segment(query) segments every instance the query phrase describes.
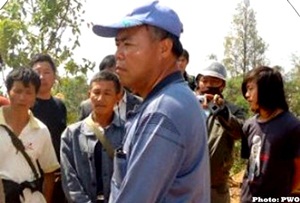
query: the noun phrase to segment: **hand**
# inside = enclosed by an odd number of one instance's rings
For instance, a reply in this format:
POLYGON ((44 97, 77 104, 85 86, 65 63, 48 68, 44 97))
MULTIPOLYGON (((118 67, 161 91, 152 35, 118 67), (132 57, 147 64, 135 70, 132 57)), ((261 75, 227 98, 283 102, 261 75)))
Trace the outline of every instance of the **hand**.
POLYGON ((212 102, 218 106, 221 107, 223 106, 225 102, 223 98, 220 95, 216 94, 215 95, 211 94, 205 94, 202 96, 206 99, 203 99, 201 103, 203 108, 208 108, 208 104, 211 102, 212 102))
POLYGON ((220 107, 224 107, 223 106, 225 102, 224 100, 220 95, 216 94, 213 96, 213 101, 212 102, 218 106, 220 107))

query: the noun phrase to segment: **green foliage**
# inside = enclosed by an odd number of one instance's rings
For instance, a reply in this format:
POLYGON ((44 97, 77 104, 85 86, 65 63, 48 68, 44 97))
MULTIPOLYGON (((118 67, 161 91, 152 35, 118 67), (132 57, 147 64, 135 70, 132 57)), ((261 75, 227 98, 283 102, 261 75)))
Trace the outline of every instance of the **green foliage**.
POLYGON ((83 64, 77 64, 73 58, 73 51, 80 46, 79 39, 80 33, 80 25, 84 22, 81 16, 84 13, 83 6, 84 1, 72 0, 10 0, 0 12, 0 54, 8 67, 15 68, 28 65, 30 58, 37 53, 47 53, 53 58, 58 68, 63 68, 63 71, 58 70, 66 75, 61 79, 59 85, 53 88, 53 93, 63 95, 68 112, 68 123, 76 122, 79 103, 87 97, 87 82, 86 74, 88 70, 92 70, 95 64, 86 59, 83 59, 83 64))
POLYGON ((88 89, 87 80, 86 76, 82 75, 71 78, 67 77, 61 78, 59 83, 58 83, 56 87, 53 88, 53 94, 56 95, 59 93, 60 96, 64 97, 63 99, 68 111, 68 124, 75 123, 78 119, 78 115, 80 102, 86 99, 88 94, 88 89))
POLYGON ((286 75, 285 80, 285 89, 287 101, 289 105, 290 109, 290 111, 294 113, 296 116, 300 117, 300 56, 293 55, 292 58, 292 60, 294 67, 289 74, 286 75))
POLYGON ((247 101, 244 98, 242 94, 241 87, 242 82, 243 78, 242 76, 236 76, 238 77, 233 77, 227 80, 226 84, 226 88, 225 88, 223 93, 225 98, 229 101, 240 107, 244 109, 248 118, 251 114, 247 101))
POLYGON ((243 75, 250 70, 258 65, 262 65, 266 64, 265 53, 267 46, 262 39, 258 34, 256 27, 256 22, 254 10, 250 8, 249 4, 239 3, 236 9, 237 13, 233 16, 232 29, 232 34, 228 35, 225 39, 224 46, 225 47, 223 63, 225 64, 231 76, 237 76, 241 74, 243 75))
POLYGON ((241 140, 239 140, 235 142, 234 151, 233 150, 234 163, 232 169, 231 167, 230 175, 232 175, 236 174, 242 170, 245 169, 247 162, 246 160, 241 158, 241 140))
MULTIPOLYGON (((242 95, 241 86, 243 78, 242 76, 236 76, 238 77, 233 77, 227 80, 226 84, 226 88, 225 88, 223 93, 225 98, 229 101, 242 108, 245 110, 247 118, 251 116, 252 114, 249 109, 249 106, 247 102, 242 95)), ((241 156, 241 140, 237 140, 235 143, 233 154, 234 159, 234 163, 232 168, 231 169, 230 175, 236 174, 237 173, 244 169, 245 169, 246 164, 246 160, 242 159, 241 156)))
POLYGON ((86 60, 84 65, 74 65, 74 62, 72 58, 74 49, 80 46, 79 39, 80 33, 80 27, 83 21, 81 16, 84 13, 82 1, 74 0, 10 0, 0 12, 0 52, 7 66, 14 68, 23 65, 27 65, 30 58, 37 53, 47 53, 53 57, 58 67, 63 67, 59 65, 72 64, 65 66, 66 72, 73 73, 81 72, 86 73, 88 69, 92 69, 94 65, 86 60), (67 68, 73 68, 70 70, 67 68))

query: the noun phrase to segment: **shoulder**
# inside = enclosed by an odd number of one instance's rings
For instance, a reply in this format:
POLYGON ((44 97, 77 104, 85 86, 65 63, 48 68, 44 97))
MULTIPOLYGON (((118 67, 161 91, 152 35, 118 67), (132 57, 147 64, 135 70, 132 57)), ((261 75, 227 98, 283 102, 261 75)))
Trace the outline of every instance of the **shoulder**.
MULTIPOLYGON (((195 96, 188 86, 179 84, 175 84, 161 92, 150 101, 149 100, 144 113, 146 116, 147 114, 151 115, 152 114, 156 115, 161 114, 168 118, 173 124, 179 128, 182 126, 190 126, 190 130, 196 125, 201 128, 203 123, 203 117, 199 103, 195 96), (192 119, 195 122, 191 122, 192 119)), ((183 129, 188 130, 183 127, 183 129)))
POLYGON ((189 111, 199 110, 200 112, 200 105, 196 97, 193 93, 189 88, 189 87, 183 84, 179 83, 180 84, 175 84, 171 85, 160 93, 154 100, 153 104, 156 105, 159 103, 158 108, 161 107, 161 109, 170 108, 173 110, 177 109, 177 111, 182 111, 190 113, 189 111))
POLYGON ((81 101, 80 105, 90 104, 91 102, 91 101, 88 97, 88 99, 81 101))
POLYGON ((225 99, 225 104, 229 109, 232 113, 239 111, 243 111, 245 110, 241 107, 233 103, 228 101, 225 99))
POLYGON ((279 122, 277 123, 282 123, 281 126, 283 123, 287 124, 287 125, 290 129, 294 129, 297 130, 297 128, 299 133, 300 129, 300 120, 292 113, 288 111, 286 112, 285 112, 280 115, 279 116, 279 122))
POLYGON ((47 127, 41 120, 36 117, 32 115, 31 114, 30 121, 30 126, 35 129, 43 131, 45 131, 45 130, 49 132, 48 128, 47 127))
POLYGON ((70 133, 70 132, 73 133, 77 131, 79 131, 79 133, 82 129, 86 129, 87 128, 85 123, 83 119, 82 121, 79 121, 71 124, 66 127, 66 131, 70 133))
POLYGON ((87 99, 82 101, 81 100, 80 107, 90 106, 91 104, 91 100, 90 99, 87 99))
POLYGON ((52 97, 52 99, 56 105, 61 107, 65 107, 65 105, 64 101, 59 98, 55 97, 52 97))
POLYGON ((257 123, 257 115, 255 115, 251 117, 246 120, 243 126, 243 129, 246 130, 247 130, 252 127, 256 125, 257 123))

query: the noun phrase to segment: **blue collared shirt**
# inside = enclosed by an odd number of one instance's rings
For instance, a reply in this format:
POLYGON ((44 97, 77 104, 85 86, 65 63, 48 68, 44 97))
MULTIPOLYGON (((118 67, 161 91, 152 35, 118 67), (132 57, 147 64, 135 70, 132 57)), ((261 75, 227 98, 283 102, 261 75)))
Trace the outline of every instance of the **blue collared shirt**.
POLYGON ((111 187, 110 203, 133 203, 137 202, 150 203, 158 202, 169 203, 185 202, 206 203, 210 202, 210 185, 209 160, 207 142, 207 134, 204 116, 199 103, 193 93, 185 83, 179 71, 170 75, 158 84, 146 98, 139 108, 128 119, 126 125, 126 137, 122 152, 118 153, 114 160, 114 172, 111 187))

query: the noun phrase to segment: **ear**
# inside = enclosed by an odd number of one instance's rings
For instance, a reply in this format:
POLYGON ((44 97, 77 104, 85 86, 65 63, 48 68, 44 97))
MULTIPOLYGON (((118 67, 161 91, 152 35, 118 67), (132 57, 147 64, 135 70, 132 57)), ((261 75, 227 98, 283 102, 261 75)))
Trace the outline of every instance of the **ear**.
POLYGON ((117 103, 119 103, 122 99, 123 95, 121 90, 117 95, 117 103))
POLYGON ((223 91, 226 86, 226 82, 224 81, 222 85, 220 87, 220 91, 223 92, 223 91))
POLYGON ((169 55, 172 51, 173 43, 171 39, 170 38, 166 38, 166 39, 161 40, 160 45, 160 50, 162 55, 165 56, 169 55))

